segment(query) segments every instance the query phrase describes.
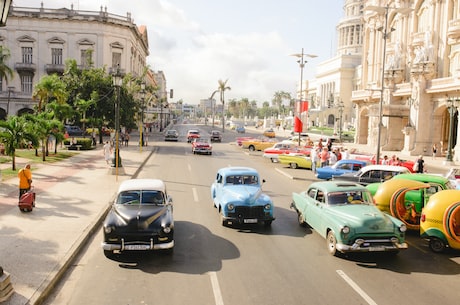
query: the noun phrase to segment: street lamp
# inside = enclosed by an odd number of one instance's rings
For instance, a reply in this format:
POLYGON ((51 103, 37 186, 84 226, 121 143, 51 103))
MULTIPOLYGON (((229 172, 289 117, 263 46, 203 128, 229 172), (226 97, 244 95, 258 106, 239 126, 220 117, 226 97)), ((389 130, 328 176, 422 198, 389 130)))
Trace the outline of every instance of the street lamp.
MULTIPOLYGON (((300 90, 299 103, 299 107, 297 107, 299 111, 297 120, 298 124, 302 122, 300 117, 301 115, 300 110, 301 112, 301 107, 303 99, 303 87, 302 89, 303 83, 303 71, 304 67, 307 62, 304 58, 305 57, 313 58, 317 57, 317 55, 309 54, 304 53, 304 49, 302 47, 302 50, 300 54, 293 54, 290 56, 294 56, 299 58, 298 62, 300 67, 300 90)), ((300 141, 302 128, 297 128, 298 132, 298 144, 300 147, 300 141)))
POLYGON ((144 146, 143 130, 144 124, 144 114, 145 90, 145 84, 143 81, 141 84, 141 89, 140 93, 141 99, 141 106, 140 104, 141 111, 140 120, 140 124, 139 128, 140 136, 139 142, 140 152, 142 152, 142 146, 144 146))
POLYGON ((342 127, 343 123, 342 120, 343 116, 344 104, 342 100, 340 100, 337 105, 339 113, 339 141, 341 144, 342 140, 342 127))
POLYGON ((372 6, 366 6, 365 10, 377 12, 379 14, 384 14, 384 26, 377 29, 382 32, 383 37, 384 41, 383 46, 382 62, 381 81, 381 91, 379 105, 378 135, 377 141, 376 162, 377 165, 380 161, 381 138, 382 126, 383 107, 384 89, 385 65, 386 55, 387 39, 391 33, 394 29, 393 28, 389 29, 388 28, 389 9, 391 8, 397 13, 409 12, 412 9, 408 8, 393 8, 388 5, 384 7, 370 5, 372 6))
POLYGON ((6 26, 6 23, 12 0, 0 0, 0 27, 6 26))
POLYGON ((456 98, 457 99, 448 99, 447 102, 448 106, 448 110, 450 115, 449 129, 448 148, 446 158, 446 162, 452 162, 453 160, 452 151, 453 141, 452 136, 453 138, 453 127, 454 115, 457 110, 457 106, 453 104, 459 101, 460 101, 460 99, 456 98))
POLYGON ((121 87, 123 83, 123 74, 118 64, 115 70, 116 71, 112 71, 112 75, 113 85, 116 89, 115 114, 115 146, 114 157, 112 167, 115 167, 116 171, 115 172, 118 179, 118 171, 122 166, 121 159, 119 151, 119 146, 120 116, 120 103, 121 87))

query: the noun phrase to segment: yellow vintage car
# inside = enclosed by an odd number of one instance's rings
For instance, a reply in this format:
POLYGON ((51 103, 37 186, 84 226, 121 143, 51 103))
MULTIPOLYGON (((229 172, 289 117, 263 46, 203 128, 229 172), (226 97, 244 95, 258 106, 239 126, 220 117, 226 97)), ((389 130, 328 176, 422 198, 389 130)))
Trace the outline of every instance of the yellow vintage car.
POLYGON ((421 213, 423 206, 427 200, 429 195, 425 190, 430 188, 430 184, 418 181, 405 179, 391 179, 382 183, 378 188, 374 196, 374 201, 377 207, 382 211, 389 214, 403 222, 409 230, 419 230, 420 224, 421 213))
MULTIPOLYGON (((282 164, 286 164, 293 168, 293 169, 300 168, 312 169, 312 159, 304 154, 291 153, 293 154, 280 154, 278 157, 278 162, 282 164)), ((317 161, 317 167, 319 167, 321 162, 317 161)))
POLYGON ((249 151, 262 151, 267 148, 272 147, 276 142, 277 144, 278 140, 270 138, 262 137, 264 138, 252 139, 242 141, 242 145, 241 145, 243 149, 249 149, 249 151))
POLYGON ((420 231, 421 237, 427 239, 429 242, 429 246, 432 251, 439 253, 444 251, 446 247, 460 250, 460 190, 443 190, 431 196, 428 202, 422 211, 420 226, 420 231))

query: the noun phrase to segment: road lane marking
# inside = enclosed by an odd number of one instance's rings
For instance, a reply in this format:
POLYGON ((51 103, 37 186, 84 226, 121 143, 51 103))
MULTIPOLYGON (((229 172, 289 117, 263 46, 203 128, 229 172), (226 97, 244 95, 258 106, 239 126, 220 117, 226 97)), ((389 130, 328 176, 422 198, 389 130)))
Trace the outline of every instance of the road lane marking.
POLYGON ((365 300, 368 304, 373 305, 377 305, 377 303, 373 300, 350 278, 341 270, 336 270, 336 271, 346 282, 348 284, 365 300))
POLYGON ((196 188, 193 187, 192 190, 195 203, 196 202, 197 202, 199 201, 197 192, 196 188))
POLYGON ((188 169, 190 173, 192 170, 190 163, 189 165, 188 163, 188 169))
POLYGON ((216 305, 224 305, 220 288, 216 272, 210 272, 207 274, 209 274, 211 281, 213 291, 215 302, 216 305))

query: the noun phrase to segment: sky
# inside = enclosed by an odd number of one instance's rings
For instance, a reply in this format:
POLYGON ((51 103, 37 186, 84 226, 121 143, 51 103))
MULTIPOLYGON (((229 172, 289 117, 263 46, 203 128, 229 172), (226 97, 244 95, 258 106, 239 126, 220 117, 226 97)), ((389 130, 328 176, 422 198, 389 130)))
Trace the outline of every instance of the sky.
POLYGON ((316 59, 304 57, 307 61, 303 70, 303 80, 313 78, 318 64, 335 56, 337 43, 336 27, 343 14, 344 0, 233 0, 229 1, 215 0, 34 0, 14 0, 13 5, 19 7, 39 7, 42 1, 45 8, 70 8, 73 3, 74 9, 97 11, 103 6, 109 13, 125 16, 129 11, 136 25, 143 25, 147 26, 150 54, 147 59, 147 64, 155 71, 163 71, 167 81, 167 90, 174 89, 174 97, 170 102, 181 100, 188 104, 198 104, 200 100, 209 98, 217 88, 219 80, 226 81, 231 90, 225 91, 225 100, 245 98, 256 101, 260 104, 265 101, 271 102, 276 91, 290 92, 294 97, 300 80, 301 70, 297 60, 292 54, 300 54, 303 48, 305 54, 317 55, 316 59))

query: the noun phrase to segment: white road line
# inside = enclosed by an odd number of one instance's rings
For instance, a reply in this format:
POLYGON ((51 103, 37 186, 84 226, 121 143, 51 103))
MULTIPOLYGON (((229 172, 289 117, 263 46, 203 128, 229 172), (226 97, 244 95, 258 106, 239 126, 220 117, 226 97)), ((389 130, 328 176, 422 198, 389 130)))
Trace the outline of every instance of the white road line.
POLYGON ((195 203, 196 202, 197 202, 199 201, 197 192, 196 188, 192 188, 193 195, 195 203))
POLYGON ((188 164, 188 169, 190 173, 192 171, 191 166, 192 165, 188 164))
POLYGON ((216 305, 224 305, 220 288, 216 272, 211 272, 207 273, 209 274, 211 281, 212 287, 216 305))
POLYGON ((373 305, 377 305, 377 303, 373 300, 350 278, 341 270, 336 270, 337 273, 354 289, 368 304, 373 305))

